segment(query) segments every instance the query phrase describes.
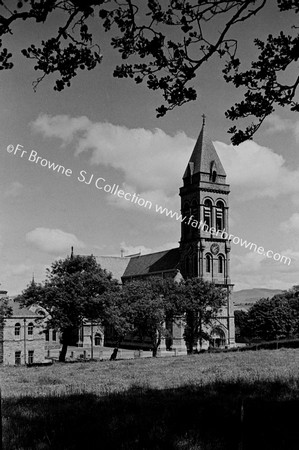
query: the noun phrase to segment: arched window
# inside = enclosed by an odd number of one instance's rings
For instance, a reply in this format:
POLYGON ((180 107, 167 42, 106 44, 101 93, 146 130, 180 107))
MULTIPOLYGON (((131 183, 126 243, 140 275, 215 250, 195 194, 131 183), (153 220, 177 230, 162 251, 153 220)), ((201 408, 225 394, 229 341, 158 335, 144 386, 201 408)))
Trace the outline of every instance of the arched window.
POLYGON ((20 336, 21 325, 20 323, 16 323, 15 326, 14 332, 15 336, 20 336))
POLYGON ((188 224, 188 219, 190 215, 190 206, 188 202, 187 201, 184 205, 183 210, 183 219, 184 217, 183 226, 183 234, 185 238, 188 234, 190 229, 190 227, 188 224))
POLYGON ((216 204, 216 230, 222 231, 224 228, 224 206, 223 202, 219 201, 216 204))
POLYGON ((224 271, 224 257, 221 255, 219 255, 218 258, 218 273, 222 274, 224 271))
POLYGON ((198 204, 196 200, 193 200, 191 206, 191 219, 189 227, 190 227, 192 236, 196 236, 197 232, 198 232, 198 228, 191 225, 192 221, 197 221, 197 223, 199 219, 198 204))
POLYGON ((216 182, 217 178, 217 167, 215 161, 212 161, 210 167, 210 179, 212 182, 216 182))
POLYGON ((50 333, 49 334, 49 329, 46 329, 45 332, 45 340, 48 341, 49 341, 50 333))
POLYGON ((101 346, 102 342, 102 337, 100 333, 96 333, 95 336, 95 346, 101 346))
POLYGON ((206 257, 206 272, 210 273, 211 272, 212 264, 212 260, 211 255, 207 254, 206 257))
POLYGON ((198 262, 197 255, 196 252, 193 256, 193 276, 197 277, 198 275, 198 262))
POLYGON ((55 341, 56 341, 57 337, 57 333, 56 330, 52 330, 52 340, 55 341))
POLYGON ((209 229, 212 225, 212 204, 211 200, 207 199, 204 203, 204 222, 208 225, 209 229))
POLYGON ((193 218, 197 220, 198 218, 198 204, 196 200, 193 200, 191 206, 191 214, 193 217, 193 218))
POLYGON ((33 335, 34 325, 31 321, 28 325, 28 336, 32 336, 33 335))

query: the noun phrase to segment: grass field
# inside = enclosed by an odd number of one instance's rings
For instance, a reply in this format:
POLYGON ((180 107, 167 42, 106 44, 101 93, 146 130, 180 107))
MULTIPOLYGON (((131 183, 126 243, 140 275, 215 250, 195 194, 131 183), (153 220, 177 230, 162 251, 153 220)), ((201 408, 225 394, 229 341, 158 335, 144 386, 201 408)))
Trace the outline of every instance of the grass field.
POLYGON ((299 448, 299 430, 297 425, 299 413, 299 349, 282 349, 274 351, 262 350, 255 352, 204 354, 183 357, 61 364, 45 367, 4 367, 0 368, 2 393, 2 407, 5 450, 20 449, 183 449, 219 450, 250 449, 290 450, 299 448))

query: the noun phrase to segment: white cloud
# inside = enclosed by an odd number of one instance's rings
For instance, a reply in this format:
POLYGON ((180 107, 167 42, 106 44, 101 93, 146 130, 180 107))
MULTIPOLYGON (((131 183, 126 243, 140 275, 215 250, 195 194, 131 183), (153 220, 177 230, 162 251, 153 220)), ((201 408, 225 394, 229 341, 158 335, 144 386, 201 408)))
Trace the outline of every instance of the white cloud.
POLYGON ((251 288, 257 288, 288 289, 298 283, 299 259, 299 252, 288 249, 280 251, 281 255, 291 258, 291 263, 289 264, 282 261, 276 261, 272 258, 269 258, 262 256, 255 252, 249 252, 239 255, 232 253, 231 260, 231 277, 232 281, 235 285, 235 290, 251 288))
MULTIPOLYGON (((107 123, 93 123, 86 117, 73 118, 66 116, 52 116, 42 115, 33 124, 34 130, 42 133, 46 136, 55 136, 67 143, 76 138, 76 154, 87 153, 92 164, 111 167, 121 172, 124 177, 123 188, 137 193, 144 198, 172 209, 178 203, 174 200, 177 195, 178 187, 182 185, 182 176, 195 143, 194 139, 189 138, 185 133, 179 132, 173 136, 168 135, 160 129, 148 130, 142 128, 132 129, 107 123)), ((281 194, 292 195, 295 199, 299 189, 299 167, 292 170, 286 167, 284 158, 269 148, 261 146, 253 141, 247 141, 236 147, 220 142, 215 142, 215 146, 218 152, 228 176, 228 181, 232 187, 232 191, 237 192, 239 200, 246 200, 259 197, 276 197, 281 194)), ((112 196, 107 196, 107 201, 112 202, 123 208, 131 207, 130 203, 112 196)), ((272 127, 281 128, 288 126, 275 115, 272 119, 272 127)), ((112 185, 114 180, 107 180, 112 185)))
MULTIPOLYGON (((101 165, 114 168, 122 173, 124 177, 124 187, 129 186, 131 190, 152 201, 165 205, 177 192, 178 188, 182 183, 182 176, 193 148, 195 141, 182 132, 178 132, 175 136, 170 136, 160 129, 148 130, 142 128, 132 129, 107 123, 93 123, 85 117, 73 118, 66 116, 58 116, 52 117, 45 115, 39 117, 33 124, 33 129, 47 136, 54 136, 62 139, 65 144, 77 137, 76 154, 86 153, 90 155, 90 162, 95 165, 101 165)), ((130 206, 123 200, 111 199, 107 201, 115 202, 124 209, 130 206)), ((111 185, 113 180, 107 180, 111 185)))
POLYGON ((286 232, 293 231, 299 231, 299 213, 294 213, 288 220, 281 223, 280 226, 281 230, 286 232))
POLYGON ((8 198, 11 197, 15 197, 19 196, 22 192, 24 187, 20 182, 16 181, 14 182, 13 182, 8 186, 7 187, 4 192, 4 197, 8 198))
POLYGON ((135 254, 141 252, 142 255, 168 250, 178 247, 178 243, 176 242, 169 242, 160 246, 152 248, 145 247, 144 245, 134 246, 128 245, 124 242, 121 242, 120 246, 123 251, 124 249, 124 255, 130 255, 135 254))
POLYGON ((286 131, 292 131, 297 142, 299 142, 299 121, 295 122, 290 121, 292 120, 286 119, 282 119, 279 115, 275 114, 272 114, 265 119, 265 124, 269 126, 266 128, 266 132, 270 133, 270 134, 274 133, 278 133, 286 131))
POLYGON ((41 250, 50 253, 58 254, 65 251, 70 250, 70 247, 74 245, 75 249, 81 249, 85 247, 84 243, 77 239, 77 238, 74 234, 68 233, 58 229, 36 228, 26 234, 26 241, 32 244, 41 250))
POLYGON ((33 130, 41 133, 47 137, 56 137, 61 139, 65 143, 69 142, 73 139, 75 132, 86 130, 91 123, 87 117, 83 116, 76 118, 70 118, 69 116, 65 115, 50 116, 46 114, 40 114, 36 120, 31 123, 33 130))
POLYGON ((238 198, 242 200, 246 200, 259 197, 276 197, 282 194, 294 194, 299 192, 299 168, 291 170, 286 167, 284 158, 268 148, 259 145, 252 141, 247 141, 236 147, 216 141, 215 146, 228 175, 228 180, 236 192, 236 188, 238 188, 238 198))

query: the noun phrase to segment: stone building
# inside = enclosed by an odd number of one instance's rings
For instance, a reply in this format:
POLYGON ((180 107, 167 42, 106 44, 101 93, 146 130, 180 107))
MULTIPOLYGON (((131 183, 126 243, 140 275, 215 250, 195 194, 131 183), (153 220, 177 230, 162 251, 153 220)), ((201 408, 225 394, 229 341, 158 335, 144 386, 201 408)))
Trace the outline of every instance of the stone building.
MULTIPOLYGON (((170 250, 144 255, 136 255, 129 257, 98 257, 97 260, 101 267, 109 271, 123 283, 130 280, 156 276, 164 278, 169 277, 176 278, 196 277, 213 282, 218 286, 223 287, 227 293, 227 305, 221 310, 212 327, 209 331, 212 345, 219 347, 231 347, 235 345, 235 334, 233 304, 231 297, 232 285, 230 277, 230 243, 228 239, 229 235, 229 207, 228 202, 229 186, 226 182, 226 174, 212 141, 206 132, 205 121, 204 117, 202 128, 183 176, 183 185, 180 189, 182 222, 181 223, 181 239, 178 247, 170 250)), ((186 349, 183 337, 183 328, 181 323, 177 321, 171 325, 172 338, 172 347, 181 350, 186 349)), ((113 346, 113 340, 109 333, 105 333, 105 343, 113 346)), ((129 338, 124 346, 143 346, 129 338)))
POLYGON ((45 363, 45 341, 44 326, 36 319, 40 318, 39 314, 27 308, 21 308, 18 302, 13 299, 9 299, 9 305, 12 309, 12 316, 6 319, 4 325, 0 327, 0 363, 7 365, 19 365, 41 363, 45 363))

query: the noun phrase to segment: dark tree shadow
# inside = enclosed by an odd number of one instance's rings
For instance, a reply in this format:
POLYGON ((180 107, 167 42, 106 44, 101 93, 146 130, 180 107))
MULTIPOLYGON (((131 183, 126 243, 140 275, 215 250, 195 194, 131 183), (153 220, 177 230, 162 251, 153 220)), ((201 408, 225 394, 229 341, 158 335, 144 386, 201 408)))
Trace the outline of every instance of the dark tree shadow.
POLYGON ((239 381, 232 383, 221 382, 203 386, 189 386, 166 390, 158 390, 135 387, 122 393, 99 396, 92 394, 67 395, 61 396, 9 398, 3 399, 3 414, 4 450, 21 449, 106 449, 133 449, 226 450, 297 450, 299 441, 298 415, 299 411, 299 393, 296 399, 285 400, 295 395, 290 386, 281 382, 244 383, 239 381))

